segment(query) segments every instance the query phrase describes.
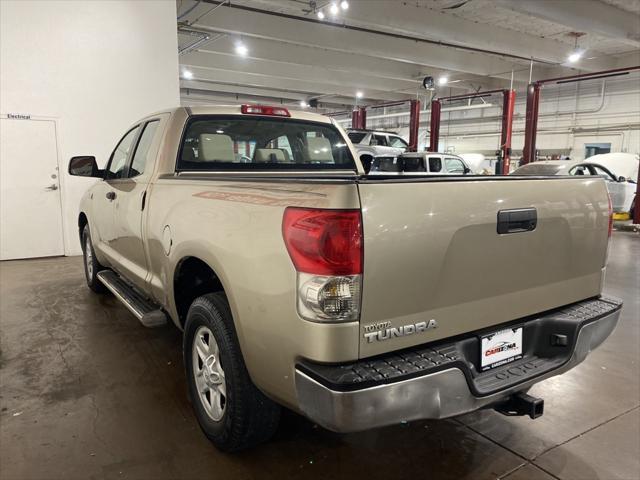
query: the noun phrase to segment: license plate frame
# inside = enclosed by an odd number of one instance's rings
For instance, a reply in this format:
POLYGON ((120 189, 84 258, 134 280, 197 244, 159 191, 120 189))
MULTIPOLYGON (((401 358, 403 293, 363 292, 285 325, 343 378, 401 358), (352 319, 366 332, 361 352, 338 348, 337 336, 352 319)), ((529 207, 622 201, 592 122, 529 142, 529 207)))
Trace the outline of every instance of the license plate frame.
POLYGON ((480 371, 485 371, 502 366, 520 359, 523 357, 523 344, 524 330, 523 325, 516 325, 488 333, 480 336, 480 371))

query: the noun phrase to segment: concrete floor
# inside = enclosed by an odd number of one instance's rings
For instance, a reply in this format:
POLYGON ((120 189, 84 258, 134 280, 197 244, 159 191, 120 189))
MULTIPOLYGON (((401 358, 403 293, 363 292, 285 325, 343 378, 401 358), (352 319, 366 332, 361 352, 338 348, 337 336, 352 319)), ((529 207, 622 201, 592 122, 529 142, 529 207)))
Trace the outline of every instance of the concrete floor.
POLYGON ((620 325, 608 341, 575 370, 537 385, 531 392, 545 399, 545 414, 541 419, 507 418, 488 410, 449 421, 422 421, 357 434, 341 435, 330 433, 293 414, 286 414, 277 436, 271 443, 235 456, 220 453, 201 435, 187 399, 181 354, 181 335, 174 327, 146 330, 111 295, 94 295, 85 287, 80 257, 6 262, 0 265, 0 324, 1 328, 0 385, 0 479, 21 478, 184 478, 211 477, 220 479, 357 478, 529 479, 639 479, 640 471, 640 236, 632 233, 615 233, 610 254, 606 291, 626 301, 620 325))

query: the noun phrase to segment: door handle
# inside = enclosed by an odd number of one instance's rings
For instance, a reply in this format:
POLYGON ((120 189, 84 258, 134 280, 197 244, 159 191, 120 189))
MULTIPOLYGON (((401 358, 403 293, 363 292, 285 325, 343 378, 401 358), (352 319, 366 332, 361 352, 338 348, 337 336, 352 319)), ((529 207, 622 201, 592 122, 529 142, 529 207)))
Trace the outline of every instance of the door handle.
POLYGON ((497 225, 497 234, 521 233, 535 230, 537 223, 537 210, 534 208, 523 208, 521 209, 502 210, 498 212, 497 225))
POLYGON ((58 185, 54 183, 54 184, 51 185, 45 188, 46 190, 53 191, 58 190, 58 185))
POLYGON ((111 201, 115 199, 116 197, 116 193, 113 191, 111 191, 106 193, 106 198, 110 200, 111 201))

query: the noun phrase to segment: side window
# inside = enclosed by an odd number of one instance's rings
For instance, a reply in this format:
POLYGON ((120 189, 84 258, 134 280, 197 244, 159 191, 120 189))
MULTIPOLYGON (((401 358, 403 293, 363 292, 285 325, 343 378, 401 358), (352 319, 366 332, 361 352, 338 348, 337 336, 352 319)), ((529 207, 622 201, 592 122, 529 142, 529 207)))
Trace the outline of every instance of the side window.
POLYGON ((111 156, 106 177, 108 179, 113 179, 124 178, 126 175, 126 165, 129 154, 133 146, 133 143, 140 126, 136 126, 123 137, 116 147, 111 156))
POLYGON ((602 168, 594 165, 593 167, 596 173, 596 175, 600 176, 606 180, 611 182, 615 181, 615 178, 608 172, 602 168))
POLYGON ((403 159, 403 171, 408 172, 424 172, 425 170, 424 163, 424 159, 421 157, 407 157, 403 159))
POLYGON ((387 141, 387 139, 385 135, 372 135, 372 139, 371 140, 370 145, 384 146, 388 146, 387 141))
POLYGON ((447 172, 451 173, 460 174, 464 174, 464 164, 460 159, 448 157, 445 160, 445 167, 447 172))
POLYGON ((389 139, 389 146, 397 148, 404 148, 404 149, 408 148, 408 144, 400 137, 394 136, 390 136, 389 139))
POLYGON ((138 142, 127 177, 135 177, 144 173, 148 154, 156 132, 160 122, 157 119, 146 124, 138 142))
POLYGON ((429 172, 436 173, 441 172, 442 168, 442 161, 440 157, 429 157, 428 161, 429 163, 429 172))

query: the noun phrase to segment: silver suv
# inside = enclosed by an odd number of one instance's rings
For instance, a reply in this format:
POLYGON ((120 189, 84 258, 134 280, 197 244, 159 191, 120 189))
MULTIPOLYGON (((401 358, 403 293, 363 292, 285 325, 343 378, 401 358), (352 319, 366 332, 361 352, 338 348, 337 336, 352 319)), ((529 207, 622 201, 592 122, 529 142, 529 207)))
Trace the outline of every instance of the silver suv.
POLYGON ((408 151, 408 143, 401 137, 393 132, 373 130, 347 129, 347 133, 367 171, 374 158, 378 156, 396 156, 408 151))

